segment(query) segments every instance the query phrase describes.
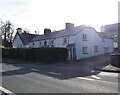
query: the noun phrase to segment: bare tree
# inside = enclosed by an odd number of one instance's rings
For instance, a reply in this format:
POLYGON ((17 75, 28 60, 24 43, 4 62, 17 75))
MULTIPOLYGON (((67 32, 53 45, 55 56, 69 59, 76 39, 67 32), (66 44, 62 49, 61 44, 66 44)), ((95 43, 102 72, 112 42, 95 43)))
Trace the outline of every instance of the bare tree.
POLYGON ((0 30, 2 33, 2 38, 3 46, 8 47, 12 47, 12 43, 14 30, 13 25, 10 21, 2 22, 1 20, 0 24, 1 22, 0 26, 0 30))

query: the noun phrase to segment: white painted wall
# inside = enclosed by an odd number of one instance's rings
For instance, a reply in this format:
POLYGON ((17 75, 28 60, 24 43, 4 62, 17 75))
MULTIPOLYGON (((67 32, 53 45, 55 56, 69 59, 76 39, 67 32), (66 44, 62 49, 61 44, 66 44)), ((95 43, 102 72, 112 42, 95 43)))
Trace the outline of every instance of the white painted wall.
POLYGON ((13 48, 24 48, 25 47, 22 42, 19 36, 17 34, 16 37, 13 43, 13 48))
POLYGON ((112 53, 114 50, 114 46, 113 39, 104 39, 104 41, 102 41, 102 53, 106 53, 104 51, 104 47, 108 47, 109 48, 108 53, 112 53))
MULTIPOLYGON (((99 55, 104 53, 104 47, 109 47, 109 53, 113 52, 113 40, 111 39, 104 39, 104 42, 103 40, 93 28, 87 27, 89 28, 85 28, 81 31, 75 35, 68 36, 62 37, 57 38, 49 39, 46 40, 47 41, 47 45, 50 45, 50 40, 54 40, 54 47, 62 47, 67 48, 65 47, 69 44, 71 44, 75 43, 76 51, 76 56, 77 60, 88 57, 99 55), (83 47, 88 47, 88 54, 83 54, 83 47), (86 34, 87 34, 88 41, 83 41, 83 33, 86 34), (67 39, 67 43, 65 44, 63 44, 63 39, 66 37, 67 39), (94 46, 98 46, 98 52, 95 52, 94 50, 94 46)), ((45 40, 42 40, 41 42, 41 46, 39 43, 40 41, 36 41, 34 42, 34 46, 35 48, 40 47, 44 47, 44 42, 45 40)), ((33 47, 33 43, 29 43, 30 47, 33 47)))
POLYGON ((83 31, 79 32, 76 36, 76 48, 77 60, 84 58, 93 56, 98 55, 102 54, 101 53, 102 46, 101 39, 101 38, 95 30, 91 28, 85 28, 83 31), (88 54, 83 54, 83 47, 88 47, 88 54), (87 36, 88 41, 83 41, 83 37, 82 39, 83 33, 88 35, 87 36), (98 51, 100 52, 94 52, 94 46, 98 46, 98 51))

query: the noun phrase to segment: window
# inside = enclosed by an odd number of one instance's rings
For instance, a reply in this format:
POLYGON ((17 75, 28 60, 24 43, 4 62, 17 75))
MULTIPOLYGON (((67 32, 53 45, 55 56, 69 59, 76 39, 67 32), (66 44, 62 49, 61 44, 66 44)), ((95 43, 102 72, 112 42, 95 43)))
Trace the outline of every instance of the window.
POLYGON ((34 42, 32 44, 34 47, 34 42))
POLYGON ((44 41, 44 46, 48 45, 47 44, 47 41, 44 41))
POLYGON ((118 42, 114 42, 114 48, 118 48, 118 42))
POLYGON ((98 46, 94 46, 94 52, 98 52, 98 46))
POLYGON ((54 47, 54 40, 53 39, 49 41, 50 45, 50 47, 54 47))
POLYGON ((109 49, 108 47, 104 47, 104 52, 107 53, 108 53, 109 49))
POLYGON ((87 38, 87 34, 83 34, 83 41, 88 41, 87 38))
POLYGON ((117 37, 117 33, 113 33, 113 37, 117 37))
POLYGON ((39 43, 39 46, 41 46, 41 40, 39 43))
POLYGON ((54 41, 52 39, 50 42, 50 45, 53 45, 54 43, 54 41))
POLYGON ((67 38, 63 38, 63 44, 66 44, 67 42, 67 38))
POLYGON ((83 54, 88 54, 88 47, 83 47, 83 54))

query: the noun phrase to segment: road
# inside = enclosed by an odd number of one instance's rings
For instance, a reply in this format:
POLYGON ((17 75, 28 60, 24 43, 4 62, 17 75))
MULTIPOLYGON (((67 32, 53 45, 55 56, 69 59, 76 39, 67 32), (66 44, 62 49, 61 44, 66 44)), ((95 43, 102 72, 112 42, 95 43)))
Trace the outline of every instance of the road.
POLYGON ((100 77, 102 77, 99 79, 95 79, 90 76, 93 75, 92 71, 91 73, 91 68, 85 68, 84 66, 78 67, 76 64, 76 67, 73 67, 73 65, 68 65, 68 66, 63 64, 59 65, 38 64, 13 64, 8 64, 2 63, 3 70, 2 71, 2 87, 3 87, 10 91, 14 93, 118 93, 118 89, 117 74, 113 74, 113 76, 103 76, 107 74, 104 74, 100 72, 95 73, 93 74, 100 77))

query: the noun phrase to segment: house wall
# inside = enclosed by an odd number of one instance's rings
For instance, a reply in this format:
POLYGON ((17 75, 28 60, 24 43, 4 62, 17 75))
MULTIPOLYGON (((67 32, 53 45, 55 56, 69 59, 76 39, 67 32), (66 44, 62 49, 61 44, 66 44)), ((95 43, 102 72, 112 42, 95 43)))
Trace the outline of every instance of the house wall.
POLYGON ((114 43, 113 39, 106 39, 102 40, 102 54, 107 53, 112 53, 114 50, 114 43), (106 48, 107 46, 108 50, 109 51, 105 51, 104 48, 106 48))
POLYGON ((68 43, 68 35, 67 37, 63 37, 57 38, 54 39, 54 47, 63 47, 64 48, 65 46, 65 49, 68 43), (67 38, 67 40, 66 44, 63 43, 63 39, 66 38, 67 38))
POLYGON ((19 36, 17 34, 16 37, 13 43, 13 48, 24 48, 25 47, 22 42, 19 36))
POLYGON ((79 32, 76 36, 76 48, 77 60, 84 58, 93 56, 98 55, 102 54, 101 53, 102 46, 101 45, 101 38, 95 30, 91 28, 85 28, 83 31, 79 32), (84 54, 83 51, 83 47, 88 47, 88 51, 87 54, 84 54), (83 34, 86 34, 87 36, 87 41, 83 41, 83 34), (94 46, 98 46, 98 52, 94 52, 94 46))
MULTIPOLYGON (((50 46, 51 44, 50 45, 50 40, 53 40, 54 42, 54 47, 62 47, 66 48, 68 44, 75 44, 76 55, 76 59, 78 60, 80 59, 89 57, 98 55, 106 53, 104 51, 104 47, 108 47, 109 49, 108 53, 114 52, 113 51, 113 40, 111 39, 105 39, 101 38, 98 34, 93 28, 88 27, 86 28, 85 28, 81 31, 74 35, 61 37, 57 38, 49 39, 46 40, 47 42, 47 45, 50 46), (83 52, 83 47, 88 47, 88 51, 85 55, 83 52), (83 41, 83 34, 86 34, 87 36, 87 41, 83 41), (65 44, 63 44, 63 39, 66 38, 67 38, 67 43, 65 44), (98 51, 96 51, 98 52, 94 51, 94 46, 98 46, 98 51)), ((34 48, 39 47, 44 47, 44 42, 45 40, 41 40, 43 41, 37 41, 34 42, 34 46, 33 46, 33 42, 29 43, 30 47, 36 47, 34 48), (41 42, 41 46, 39 43, 41 42)))

